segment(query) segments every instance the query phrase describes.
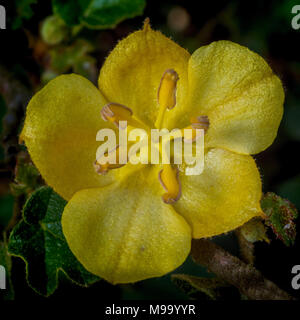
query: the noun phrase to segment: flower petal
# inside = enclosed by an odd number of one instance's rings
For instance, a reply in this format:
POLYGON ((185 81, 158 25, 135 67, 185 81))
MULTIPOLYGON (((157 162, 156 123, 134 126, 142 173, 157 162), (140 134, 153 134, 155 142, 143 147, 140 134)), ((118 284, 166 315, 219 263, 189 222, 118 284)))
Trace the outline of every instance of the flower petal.
POLYGON ((187 75, 188 61, 190 56, 187 51, 157 31, 153 31, 149 26, 145 25, 144 29, 133 33, 119 43, 110 54, 104 64, 101 70, 99 80, 99 87, 109 102, 116 102, 125 105, 133 110, 133 114, 147 125, 152 127, 155 122, 158 112, 157 94, 161 79, 164 73, 168 69, 173 69, 179 74, 179 80, 177 84, 177 103, 179 104, 186 95, 187 85, 187 75))
POLYGON ((99 187, 108 184, 111 180, 110 176, 100 176, 96 174, 93 165, 96 158, 96 151, 99 146, 96 137, 97 131, 109 125, 101 119, 100 113, 101 108, 106 102, 102 95, 92 83, 79 75, 62 75, 53 80, 32 98, 27 108, 25 123, 21 137, 25 142, 32 159, 35 164, 48 184, 64 198, 69 199, 76 192, 84 188, 99 187))
POLYGON ((158 168, 147 167, 142 170, 134 173, 121 182, 99 189, 93 189, 83 190, 75 194, 65 208, 62 219, 63 231, 70 248, 74 254, 87 270, 103 278, 112 283, 125 283, 134 282, 148 278, 161 276, 174 269, 183 263, 189 253, 191 244, 191 231, 189 226, 183 218, 175 212, 171 205, 167 205, 161 200, 160 187, 157 180, 158 168))
POLYGON ((182 215, 192 227, 193 231, 193 238, 209 237, 233 230, 246 222, 253 217, 259 215, 261 211, 260 206, 261 191, 262 187, 259 173, 255 163, 251 156, 237 154, 221 149, 212 149, 206 153, 205 158, 204 170, 202 174, 192 176, 180 175, 180 179, 182 188, 182 194, 180 200, 173 205, 176 211, 182 215))
POLYGON ((243 154, 253 154, 263 151, 272 143, 276 136, 283 112, 284 91, 280 79, 273 74, 271 69, 262 57, 243 46, 227 41, 219 41, 203 47, 194 52, 189 62, 189 97, 186 104, 186 114, 177 114, 177 120, 183 128, 192 116, 205 115, 209 117, 210 127, 206 136, 206 146, 225 148, 243 154))

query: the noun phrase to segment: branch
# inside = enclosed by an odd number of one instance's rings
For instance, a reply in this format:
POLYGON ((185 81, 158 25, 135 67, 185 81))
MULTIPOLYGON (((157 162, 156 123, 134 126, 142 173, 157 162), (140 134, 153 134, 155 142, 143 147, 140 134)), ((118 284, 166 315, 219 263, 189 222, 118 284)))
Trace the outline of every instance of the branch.
POLYGON ((238 288, 242 294, 253 300, 292 300, 293 298, 287 293, 279 288, 272 282, 264 278, 262 274, 252 266, 243 262, 209 240, 199 239, 201 240, 193 240, 191 254, 194 261, 208 268, 209 271, 214 273, 221 279, 238 288))
POLYGON ((255 260, 254 251, 254 243, 251 242, 247 240, 241 232, 238 228, 235 232, 239 244, 240 254, 241 260, 248 264, 252 264, 253 265, 255 260))

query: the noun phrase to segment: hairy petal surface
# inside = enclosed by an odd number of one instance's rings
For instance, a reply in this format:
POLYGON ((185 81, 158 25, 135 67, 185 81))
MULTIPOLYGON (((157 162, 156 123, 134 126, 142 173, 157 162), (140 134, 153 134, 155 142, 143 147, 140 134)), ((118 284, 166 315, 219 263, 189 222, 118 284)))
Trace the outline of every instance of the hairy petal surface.
POLYGON ((244 154, 253 154, 263 151, 272 143, 276 136, 283 112, 284 91, 280 79, 273 74, 271 69, 262 57, 247 48, 228 41, 219 41, 200 48, 193 53, 189 62, 188 72, 189 84, 189 94, 185 108, 186 114, 177 114, 176 125, 182 127, 187 124, 191 116, 204 115, 209 116, 210 126, 206 136, 206 147, 218 147, 244 154))
POLYGON ((180 174, 180 179, 182 187, 182 195, 179 201, 173 205, 175 210, 183 216, 192 227, 193 233, 193 238, 209 237, 233 230, 246 222, 255 216, 259 215, 261 211, 260 206, 260 200, 262 193, 262 187, 259 173, 255 163, 251 156, 237 154, 221 149, 210 149, 205 156, 205 162, 203 174, 191 176, 180 174))
POLYGON ((125 105, 133 110, 134 115, 148 125, 153 127, 158 113, 157 93, 163 73, 168 69, 173 69, 179 74, 179 80, 177 83, 177 103, 179 106, 187 94, 187 77, 188 61, 190 56, 187 51, 157 31, 153 31, 149 26, 145 25, 144 29, 133 33, 118 43, 106 60, 101 70, 99 80, 99 87, 109 102, 116 102, 125 105))
POLYGON ((84 188, 99 187, 110 183, 112 179, 111 175, 105 176, 96 175, 93 165, 96 157, 96 151, 100 143, 96 141, 96 133, 102 128, 109 125, 100 118, 100 109, 106 102, 102 95, 93 84, 83 77, 73 74, 59 76, 49 83, 33 97, 27 108, 25 123, 21 136, 27 147, 33 161, 48 184, 65 199, 70 199, 75 192, 84 188))
POLYGON ((103 278, 112 283, 125 283, 134 282, 148 278, 161 276, 173 270, 183 263, 189 253, 191 244, 191 231, 189 226, 183 218, 175 212, 172 206, 164 204, 161 198, 161 188, 157 180, 158 168, 146 167, 140 171, 136 171, 122 181, 100 189, 91 189, 83 190, 75 194, 65 208, 62 219, 63 231, 72 252, 87 270, 103 278))

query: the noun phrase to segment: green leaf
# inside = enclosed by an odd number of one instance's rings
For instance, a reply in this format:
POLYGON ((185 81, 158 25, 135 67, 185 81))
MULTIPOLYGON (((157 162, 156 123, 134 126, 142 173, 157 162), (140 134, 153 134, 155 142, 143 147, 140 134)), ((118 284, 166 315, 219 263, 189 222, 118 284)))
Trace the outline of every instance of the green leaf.
POLYGON ((1 299, 6 300, 13 300, 14 298, 14 291, 11 279, 11 256, 8 254, 7 247, 6 243, 2 242, 0 242, 0 266, 3 266, 5 270, 6 278, 6 289, 4 290, 0 290, 0 302, 2 300, 1 299))
POLYGON ((24 19, 29 20, 33 15, 33 11, 31 7, 33 4, 37 3, 37 0, 17 0, 15 1, 16 11, 16 16, 13 22, 12 28, 15 29, 19 28, 22 26, 23 22, 24 19))
POLYGON ((123 20, 142 14, 145 6, 145 0, 92 0, 85 11, 81 19, 82 23, 90 28, 111 28, 113 27, 123 20))
POLYGON ((203 278, 189 275, 181 274, 174 274, 170 277, 176 286, 177 286, 192 299, 197 299, 197 300, 205 298, 211 300, 216 300, 221 297, 221 293, 220 288, 229 288, 228 284, 216 278, 203 278))
POLYGON ((61 224, 61 217, 66 201, 59 196, 49 187, 42 187, 32 194, 24 206, 23 215, 23 219, 14 229, 11 234, 8 248, 10 253, 23 259, 26 264, 26 275, 29 286, 39 293, 45 296, 51 295, 56 289, 58 285, 58 275, 59 271, 64 272, 71 280, 80 285, 86 286, 100 279, 87 271, 77 260, 70 250, 63 235, 61 224))
MULTIPOLYGON (((81 7, 80 2, 79 0, 52 0, 52 2, 53 12, 59 16, 64 20, 67 25, 71 26, 75 26, 79 24, 80 24, 80 18, 85 7, 81 7)), ((88 4, 90 0, 87 0, 86 3, 88 4)))
POLYGON ((63 19, 70 26, 75 26, 79 24, 82 24, 91 29, 99 29, 112 28, 120 22, 128 18, 131 18, 142 14, 145 6, 145 0, 52 0, 53 11, 63 19))
POLYGON ((296 226, 294 220, 297 218, 298 214, 296 207, 289 201, 280 197, 273 193, 269 192, 262 198, 261 203, 262 210, 264 211, 266 217, 265 221, 268 226, 270 226, 278 238, 282 241, 288 246, 293 245, 296 237, 296 226))

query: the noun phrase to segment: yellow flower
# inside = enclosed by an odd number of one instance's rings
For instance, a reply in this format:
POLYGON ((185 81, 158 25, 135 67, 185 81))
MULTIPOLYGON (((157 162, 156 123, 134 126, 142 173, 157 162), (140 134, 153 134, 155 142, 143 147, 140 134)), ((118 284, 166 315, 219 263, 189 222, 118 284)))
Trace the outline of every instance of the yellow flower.
POLYGON ((69 201, 64 210, 62 221, 63 231, 71 250, 87 270, 113 283, 126 283, 163 275, 181 265, 189 254, 192 238, 211 237, 237 228, 255 216, 260 215, 261 179, 255 163, 250 155, 263 151, 274 141, 283 112, 284 92, 280 81, 261 57, 244 47, 228 41, 219 41, 198 49, 192 55, 159 32, 153 31, 146 22, 143 30, 135 32, 119 43, 106 59, 99 78, 99 90, 89 81, 78 75, 62 75, 52 81, 33 97, 28 106, 24 128, 21 135, 35 164, 48 184, 62 196, 69 201), (126 165, 114 171, 110 166, 103 167, 96 163, 98 173, 109 171, 106 175, 98 175, 94 167, 96 151, 99 145, 95 138, 100 128, 115 127, 119 120, 125 120, 134 127, 186 128, 190 126, 205 127, 205 164, 203 174, 188 176, 171 165, 126 165))

